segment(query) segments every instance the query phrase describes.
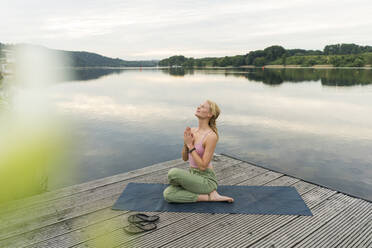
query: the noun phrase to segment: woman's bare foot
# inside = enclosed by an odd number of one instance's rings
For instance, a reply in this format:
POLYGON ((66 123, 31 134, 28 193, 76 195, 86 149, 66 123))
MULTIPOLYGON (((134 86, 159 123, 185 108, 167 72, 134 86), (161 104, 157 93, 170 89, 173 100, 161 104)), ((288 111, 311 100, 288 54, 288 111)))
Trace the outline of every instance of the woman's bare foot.
POLYGON ((234 199, 230 197, 224 196, 219 195, 217 191, 216 190, 212 191, 209 195, 210 197, 210 201, 227 201, 231 203, 234 202, 234 199))

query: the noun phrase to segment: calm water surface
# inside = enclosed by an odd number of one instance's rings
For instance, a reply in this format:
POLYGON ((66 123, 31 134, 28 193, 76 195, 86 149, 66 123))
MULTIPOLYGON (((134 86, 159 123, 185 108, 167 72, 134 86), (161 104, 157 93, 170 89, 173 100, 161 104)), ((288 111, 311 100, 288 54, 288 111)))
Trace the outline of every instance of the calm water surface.
POLYGON ((49 177, 49 189, 70 185, 129 171, 168 160, 180 158, 183 142, 183 132, 186 126, 198 126, 197 118, 193 115, 197 106, 208 98, 215 101, 221 109, 221 114, 217 121, 220 137, 215 152, 230 154, 275 170, 361 197, 372 200, 372 70, 328 69, 298 69, 275 70, 271 69, 248 69, 244 70, 230 69, 205 70, 131 69, 123 70, 91 69, 75 71, 75 76, 68 81, 59 83, 50 89, 50 96, 60 112, 75 124, 76 140, 80 141, 74 153, 78 160, 73 177, 63 178, 56 176, 49 177))

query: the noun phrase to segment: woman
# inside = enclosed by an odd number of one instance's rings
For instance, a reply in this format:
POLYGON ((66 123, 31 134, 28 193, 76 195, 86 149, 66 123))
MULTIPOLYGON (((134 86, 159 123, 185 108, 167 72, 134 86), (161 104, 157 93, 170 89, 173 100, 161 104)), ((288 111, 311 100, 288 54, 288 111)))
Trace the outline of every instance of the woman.
POLYGON ((184 146, 182 152, 182 157, 185 162, 189 159, 190 166, 188 171, 178 168, 173 168, 168 171, 168 180, 171 185, 166 188, 163 193, 164 199, 169 202, 176 202, 180 203, 204 201, 221 201, 234 202, 233 198, 219 195, 216 190, 218 185, 216 176, 214 172, 212 164, 210 162, 213 156, 216 145, 219 138, 216 125, 216 120, 220 113, 219 107, 213 101, 207 100, 196 109, 195 116, 198 118, 199 124, 198 128, 193 128, 187 127, 184 132, 184 146))

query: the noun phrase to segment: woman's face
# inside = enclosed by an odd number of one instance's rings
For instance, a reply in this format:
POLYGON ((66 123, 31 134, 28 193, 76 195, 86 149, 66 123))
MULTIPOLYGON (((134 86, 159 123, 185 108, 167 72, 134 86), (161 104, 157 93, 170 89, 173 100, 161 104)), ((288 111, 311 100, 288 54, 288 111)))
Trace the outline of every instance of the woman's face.
POLYGON ((199 105, 196 110, 195 115, 200 118, 210 118, 211 116, 210 112, 209 111, 210 107, 208 102, 206 100, 205 102, 199 105))

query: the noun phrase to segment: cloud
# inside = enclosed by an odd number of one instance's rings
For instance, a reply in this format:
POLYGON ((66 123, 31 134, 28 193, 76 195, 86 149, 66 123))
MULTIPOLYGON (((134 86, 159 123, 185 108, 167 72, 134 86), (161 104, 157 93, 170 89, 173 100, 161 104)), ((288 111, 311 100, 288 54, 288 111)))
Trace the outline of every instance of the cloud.
POLYGON ((8 21, 0 23, 0 36, 3 42, 31 42, 54 48, 69 50, 86 50, 124 59, 142 59, 163 58, 177 53, 195 57, 243 54, 251 50, 262 49, 270 45, 277 44, 290 48, 323 49, 324 45, 331 43, 353 42, 371 46, 372 40, 370 36, 372 23, 369 11, 372 6, 372 2, 365 0, 345 1, 326 0, 302 1, 276 1, 272 0, 258 1, 179 1, 140 1, 124 2, 115 0, 101 1, 71 1, 55 2, 16 0, 3 5, 2 18, 8 21))

